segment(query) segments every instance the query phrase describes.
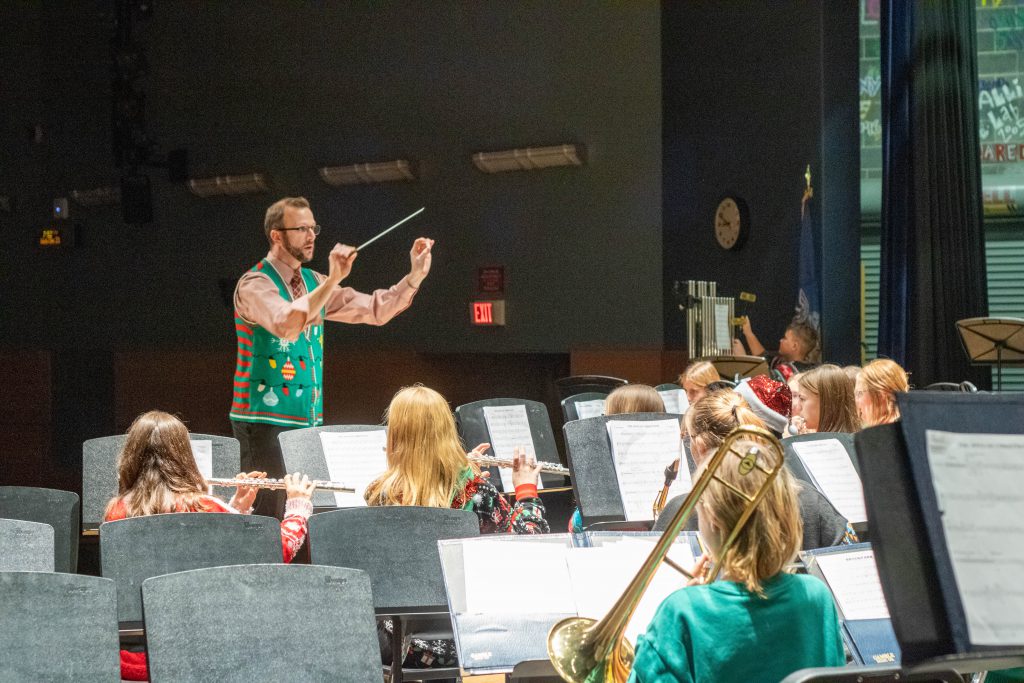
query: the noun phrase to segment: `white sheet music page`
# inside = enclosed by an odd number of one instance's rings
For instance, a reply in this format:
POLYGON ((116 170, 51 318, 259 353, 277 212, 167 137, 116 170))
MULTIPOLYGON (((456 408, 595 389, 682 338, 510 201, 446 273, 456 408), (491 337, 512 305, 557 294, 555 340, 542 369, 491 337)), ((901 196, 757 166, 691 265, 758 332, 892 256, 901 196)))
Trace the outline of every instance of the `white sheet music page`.
POLYGON ((204 439, 206 440, 190 440, 192 452, 199 470, 203 477, 206 479, 213 477, 213 463, 212 440, 204 439))
MULTIPOLYGON (((484 406, 483 412, 490 439, 491 449, 496 457, 504 459, 513 459, 515 446, 523 447, 530 458, 536 459, 536 453, 525 404, 505 406, 484 406)), ((514 491, 512 480, 512 469, 500 468, 499 472, 504 491, 509 492, 514 491)), ((538 487, 542 489, 542 483, 538 480, 538 487)), ((467 444, 471 449, 475 444, 467 444)))
MULTIPOLYGON (((607 422, 612 454, 627 521, 652 519, 652 505, 658 493, 664 486, 664 469, 670 464, 681 457, 682 449, 679 424, 676 419, 646 421, 612 420, 607 422)), ((685 463, 681 463, 678 475, 670 490, 670 497, 687 493, 692 487, 689 470, 685 463)))
POLYGON ((976 645, 1001 646, 1024 646, 1024 589, 1020 580, 1024 571, 1024 495, 1024 435, 992 434, 966 434, 926 430, 927 453, 945 537, 967 623, 969 640, 976 645))
POLYGON ((844 618, 848 620, 889 618, 889 612, 885 601, 872 550, 867 549, 858 551, 825 553, 814 557, 830 588, 843 614, 844 618))
POLYGON ((592 399, 594 400, 580 401, 576 403, 576 408, 579 419, 585 419, 600 416, 604 414, 605 401, 602 399, 592 399))
POLYGON ((566 561, 567 546, 561 543, 523 541, 505 542, 498 540, 473 540, 462 545, 466 588, 466 611, 472 614, 575 614, 575 608, 566 561), (528 568, 528 571, 506 571, 502 577, 495 574, 495 568, 528 568))
POLYGON ((336 504, 340 507, 358 507, 366 505, 363 496, 366 486, 387 470, 386 449, 386 431, 382 428, 378 430, 347 432, 331 432, 321 431, 319 434, 329 474, 331 480, 355 488, 355 493, 335 493, 336 504))
POLYGON ((858 523, 867 521, 862 484, 846 450, 838 439, 820 439, 822 440, 797 442, 791 445, 818 488, 850 523, 858 523))
MULTIPOLYGON (((656 538, 649 543, 633 540, 603 545, 595 548, 573 548, 568 554, 567 559, 575 607, 580 616, 598 619, 605 616, 632 580, 653 548, 656 538)), ((664 563, 659 568, 630 621, 623 635, 634 645, 637 637, 645 631, 660 604, 671 594, 686 585, 686 577, 664 563)), ((687 546, 686 551, 678 551, 674 546, 670 556, 684 568, 691 569, 694 563, 687 546)))
POLYGON ((688 399, 685 392, 681 389, 674 389, 670 390, 661 390, 658 392, 663 400, 665 407, 665 413, 685 414, 689 407, 688 399))

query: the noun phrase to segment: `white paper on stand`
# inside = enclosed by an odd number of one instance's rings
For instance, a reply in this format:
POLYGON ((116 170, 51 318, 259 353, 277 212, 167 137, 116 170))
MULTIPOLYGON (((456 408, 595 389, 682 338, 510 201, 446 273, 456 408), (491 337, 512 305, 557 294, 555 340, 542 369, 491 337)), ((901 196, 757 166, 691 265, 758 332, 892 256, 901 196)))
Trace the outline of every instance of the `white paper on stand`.
POLYGON ((966 434, 926 430, 927 454, 947 547, 967 622, 968 636, 973 645, 1018 646, 1024 644, 1024 590, 1019 579, 1024 571, 1024 495, 1024 435, 998 434, 966 434))
POLYGON ((673 389, 669 390, 658 390, 665 406, 665 413, 684 414, 688 411, 689 407, 688 399, 686 393, 681 389, 673 389))
POLYGON ((845 619, 849 620, 890 618, 889 612, 886 604, 872 549, 858 551, 826 553, 814 557, 837 602, 845 619))
MULTIPOLYGON (((611 449, 626 519, 631 521, 652 519, 652 503, 665 483, 664 469, 683 454, 678 421, 674 419, 644 421, 610 420, 607 424, 611 445, 611 449)), ((670 489, 670 497, 687 493, 692 487, 690 472, 685 462, 681 462, 677 477, 670 489)))
MULTIPOLYGON (((529 458, 536 460, 536 452, 525 404, 505 406, 484 406, 483 411, 492 451, 497 458, 511 460, 514 456, 515 447, 522 447, 529 458)), ((507 468, 499 468, 500 477, 504 491, 509 492, 513 491, 512 470, 507 468)), ((542 484, 538 479, 538 487, 543 489, 542 484)))
POLYGON ((858 523, 867 521, 862 484, 846 450, 838 439, 820 439, 822 440, 795 442, 791 445, 819 489, 842 515, 851 523, 858 523))
POLYGON ((382 428, 377 430, 346 432, 333 432, 321 431, 319 435, 329 474, 332 481, 340 482, 355 489, 355 493, 335 493, 336 506, 341 507, 358 507, 366 505, 363 495, 367 485, 387 470, 386 447, 386 431, 382 428))
MULTIPOLYGON (((575 606, 579 616, 599 619, 607 614, 634 577, 654 546, 657 538, 648 543, 632 540, 612 543, 593 548, 575 548, 570 551, 567 558, 575 606)), ((625 636, 632 644, 646 630, 659 606, 669 595, 686 585, 687 578, 663 562, 641 600, 625 631, 625 636)), ((689 571, 694 563, 687 543, 679 543, 670 553, 671 558, 689 571)))
POLYGON ((205 480, 213 477, 213 453, 211 440, 206 439, 204 440, 190 440, 191 448, 194 457, 198 468, 205 480))
POLYGON ((567 546, 555 543, 522 541, 510 542, 482 540, 463 543, 462 547, 466 588, 466 612, 474 614, 574 614, 575 606, 566 561, 567 546), (528 568, 528 571, 517 570, 507 571, 499 579, 495 574, 495 567, 512 568, 528 568))
POLYGON ((731 353, 732 336, 731 332, 732 328, 730 322, 728 305, 722 304, 714 304, 715 328, 715 346, 720 349, 727 350, 731 353))
POLYGON ((579 419, 585 419, 600 416, 604 414, 605 402, 603 399, 592 399, 594 400, 579 401, 575 404, 577 413, 579 419))

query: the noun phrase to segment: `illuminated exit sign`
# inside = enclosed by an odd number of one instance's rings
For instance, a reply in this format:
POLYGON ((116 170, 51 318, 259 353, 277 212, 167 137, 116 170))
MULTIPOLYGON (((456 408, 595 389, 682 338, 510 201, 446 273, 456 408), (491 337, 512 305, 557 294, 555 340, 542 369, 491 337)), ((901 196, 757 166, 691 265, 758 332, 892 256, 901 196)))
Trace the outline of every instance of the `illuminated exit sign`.
POLYGON ((505 304, 504 300, 484 300, 482 301, 475 301, 470 304, 471 320, 474 325, 481 326, 505 326, 505 304))

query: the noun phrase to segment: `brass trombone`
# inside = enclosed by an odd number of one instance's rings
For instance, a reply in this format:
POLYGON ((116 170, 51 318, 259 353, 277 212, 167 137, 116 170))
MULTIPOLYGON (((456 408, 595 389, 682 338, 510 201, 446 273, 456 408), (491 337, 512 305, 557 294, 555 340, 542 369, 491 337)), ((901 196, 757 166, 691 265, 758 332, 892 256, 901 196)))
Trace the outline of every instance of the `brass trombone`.
MULTIPOLYGON (((639 571, 607 615, 599 621, 581 617, 570 617, 555 624, 549 633, 547 642, 549 658, 561 678, 570 683, 598 682, 624 683, 629 676, 634 659, 634 648, 622 635, 652 579, 680 532, 685 526, 705 489, 715 480, 748 501, 739 519, 729 532, 719 552, 719 558, 724 556, 784 465, 784 450, 778 439, 765 429, 752 426, 740 426, 729 434, 710 461, 639 571), (766 476, 752 496, 747 494, 717 476, 717 470, 729 455, 739 459, 738 473, 745 476, 756 469, 766 476), (737 442, 746 442, 739 451, 736 447, 737 442)), ((721 568, 717 560, 708 570, 706 582, 714 582, 721 568)))

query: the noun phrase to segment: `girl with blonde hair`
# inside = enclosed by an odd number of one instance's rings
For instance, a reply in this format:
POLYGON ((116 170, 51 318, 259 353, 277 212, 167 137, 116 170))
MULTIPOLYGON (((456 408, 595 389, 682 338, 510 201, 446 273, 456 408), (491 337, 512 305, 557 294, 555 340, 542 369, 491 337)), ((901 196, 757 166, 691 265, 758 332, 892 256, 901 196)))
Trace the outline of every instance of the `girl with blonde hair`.
POLYGON ((604 415, 610 415, 640 413, 652 412, 657 413, 665 412, 664 402, 660 394, 652 386, 641 384, 627 384, 615 389, 606 397, 604 415))
MULTIPOLYGON (((826 585, 812 576, 791 574, 786 569, 801 548, 802 526, 797 490, 786 468, 781 469, 728 550, 722 553, 725 538, 741 516, 746 500, 729 487, 752 496, 764 479, 758 468, 742 474, 738 457, 726 456, 716 474, 724 483, 712 481, 697 505, 698 524, 707 549, 692 572, 696 578, 662 602, 645 633, 639 637, 630 681, 636 683, 665 680, 688 681, 720 680, 726 671, 730 680, 775 682, 804 667, 843 666, 845 659, 835 606, 826 585), (721 567, 719 580, 707 584, 704 577, 711 561, 721 567)), ((716 426, 723 410, 750 425, 752 413, 739 396, 722 393, 704 399, 690 409, 706 413, 689 424, 716 426), (719 405, 700 408, 700 404, 714 401, 719 405)), ((699 446, 721 443, 720 428, 692 435, 699 446)), ((766 449, 760 439, 748 439, 736 445, 742 453, 750 446, 766 449)), ((711 454, 703 450, 702 462, 711 454)))
POLYGON ((707 393, 706 387, 711 384, 721 379, 713 364, 707 361, 695 361, 688 366, 678 379, 678 383, 682 386, 687 395, 688 401, 692 404, 704 397, 707 393))
MULTIPOLYGON (((386 448, 388 469, 367 487, 364 496, 368 505, 412 505, 473 510, 479 516, 481 532, 544 533, 548 531, 543 504, 537 495, 539 465, 527 461, 525 454, 517 449, 512 477, 516 492, 516 503, 513 508, 486 477, 481 476, 479 468, 470 462, 458 436, 454 418, 447 402, 440 393, 421 385, 401 389, 393 398, 386 413, 388 427, 386 448)), ((489 444, 480 444, 473 451, 481 454, 489 448, 489 444)))
MULTIPOLYGON (((388 429, 386 442, 387 470, 366 488, 364 498, 369 506, 407 505, 471 510, 477 514, 481 533, 539 534, 549 532, 549 526, 544 517, 544 506, 537 493, 539 466, 528 460, 524 452, 516 447, 512 477, 517 502, 512 507, 474 463, 470 462, 458 435, 453 415, 445 398, 436 391, 421 385, 402 388, 394 396, 385 414, 388 429)), ((415 668, 452 667, 458 663, 453 640, 423 640, 413 638, 406 652, 402 667, 415 668)), ((383 664, 391 665, 393 622, 384 619, 377 625, 383 664)), ((487 443, 476 446, 473 452, 482 454, 490 447, 487 443)))
POLYGON ((799 384, 799 395, 800 409, 804 422, 801 433, 824 432, 841 432, 852 433, 861 429, 854 397, 854 383, 841 367, 827 363, 800 375, 799 384))
POLYGON ((907 372, 894 361, 887 359, 876 359, 865 366, 858 375, 855 385, 854 397, 859 416, 863 427, 892 423, 899 419, 899 412, 895 399, 895 393, 910 391, 907 372))

